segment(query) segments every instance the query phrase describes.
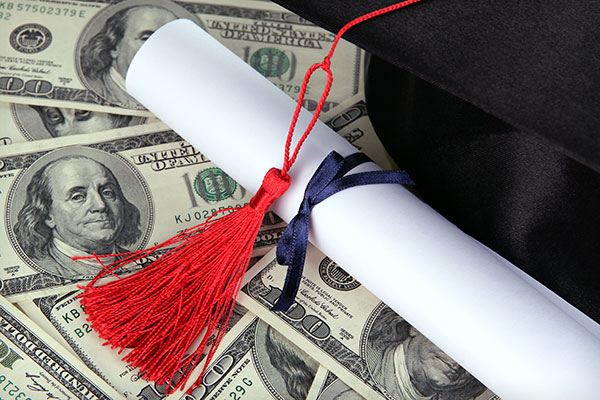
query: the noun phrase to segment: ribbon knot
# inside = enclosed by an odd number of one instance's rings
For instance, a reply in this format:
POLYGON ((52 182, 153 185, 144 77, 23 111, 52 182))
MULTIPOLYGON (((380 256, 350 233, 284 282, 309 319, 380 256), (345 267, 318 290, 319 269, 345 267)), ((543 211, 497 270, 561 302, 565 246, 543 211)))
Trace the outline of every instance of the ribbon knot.
POLYGON ((291 221, 278 242, 276 253, 277 262, 281 265, 288 265, 286 277, 282 292, 279 298, 272 308, 273 311, 287 311, 293 303, 300 284, 308 243, 310 213, 315 206, 330 196, 340 191, 351 187, 370 184, 385 183, 415 184, 405 171, 371 171, 345 175, 351 170, 361 164, 372 161, 362 153, 355 153, 343 158, 339 153, 332 151, 321 163, 308 183, 297 215, 291 221))

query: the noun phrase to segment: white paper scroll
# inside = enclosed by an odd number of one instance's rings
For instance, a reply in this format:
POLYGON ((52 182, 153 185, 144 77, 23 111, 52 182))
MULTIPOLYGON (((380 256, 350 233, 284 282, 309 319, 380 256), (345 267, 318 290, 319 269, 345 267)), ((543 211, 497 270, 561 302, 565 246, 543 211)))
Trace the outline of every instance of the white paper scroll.
MULTIPOLYGON (((311 219, 311 241, 503 399, 599 399, 600 361, 600 330, 596 324, 483 245, 466 235, 399 185, 365 185, 343 191, 315 207, 311 219)), ((159 29, 135 56, 127 75, 127 88, 133 96, 250 191, 256 192, 268 168, 282 166, 284 143, 296 103, 192 22, 179 19, 159 29)), ((274 204, 274 211, 288 221, 295 215, 307 182, 324 157, 333 149, 345 156, 357 150, 322 123, 316 124, 291 171, 293 182, 289 191, 274 204)), ((302 111, 297 136, 301 135, 311 116, 310 112, 302 111)), ((378 169, 374 164, 362 168, 378 169)))

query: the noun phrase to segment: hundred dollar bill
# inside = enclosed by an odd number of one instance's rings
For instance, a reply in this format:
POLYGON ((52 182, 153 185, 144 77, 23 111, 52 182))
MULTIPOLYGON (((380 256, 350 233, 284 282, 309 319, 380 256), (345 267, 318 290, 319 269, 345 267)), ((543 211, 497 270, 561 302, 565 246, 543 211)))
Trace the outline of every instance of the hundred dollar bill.
MULTIPOLYGON (((87 366, 91 370, 121 394, 127 398, 158 400, 166 397, 167 385, 147 381, 139 370, 121 359, 126 356, 127 351, 120 354, 114 349, 103 345, 105 341, 100 338, 87 321, 85 311, 77 297, 82 291, 76 291, 61 295, 52 295, 29 301, 18 303, 19 307, 36 323, 56 340, 79 357, 87 366)), ((231 330, 246 312, 245 308, 236 304, 226 329, 231 330)), ((213 341, 209 339, 208 346, 213 341)))
MULTIPOLYGON (((0 293, 14 302, 76 289, 75 283, 94 277, 102 268, 96 260, 73 261, 70 257, 91 254, 114 254, 144 248, 160 243, 181 231, 203 222, 217 210, 245 205, 252 195, 175 133, 160 123, 123 128, 96 134, 78 135, 24 143, 0 147, 0 238, 0 293)), ((281 219, 269 213, 256 240, 255 248, 272 247, 283 230, 281 219)), ((123 274, 139 270, 152 259, 146 258, 121 268, 116 273, 123 274)), ((116 256, 103 259, 108 264, 116 256)))
POLYGON ((158 122, 158 119, 132 116, 102 113, 93 111, 46 106, 40 106, 20 104, 0 103, 0 146, 29 141, 46 139, 71 135, 98 132, 124 127, 137 125, 145 123, 158 122))
POLYGON ((320 119, 324 121, 327 125, 368 156, 383 169, 392 169, 391 162, 383 145, 378 137, 372 124, 369 118, 366 103, 364 97, 364 93, 361 92, 351 98, 325 113, 321 114, 320 119))
MULTIPOLYGON (((96 1, 29 0, 27 1, 4 1, 0 10, 0 36, 6 44, 0 48, 0 101, 71 108, 130 115, 150 116, 149 112, 125 91, 125 74, 135 53, 154 30, 166 23, 179 18, 186 18, 194 21, 285 92, 293 97, 298 95, 305 72, 311 64, 321 61, 327 53, 335 35, 324 30, 273 3, 249 0, 213 1, 180 1, 176 3, 164 0, 128 0, 116 2, 107 0, 96 1)), ((332 68, 336 79, 326 105, 326 109, 357 93, 362 86, 363 74, 363 51, 342 39, 332 60, 332 68)), ((321 95, 325 80, 324 74, 315 74, 306 95, 305 106, 313 110, 321 95)))
POLYGON ((19 399, 23 400, 44 399, 68 400, 72 399, 103 400, 124 399, 107 384, 100 379, 83 364, 34 324, 20 311, 12 305, 5 299, 0 297, 0 366, 0 398, 7 399, 19 399))
POLYGON ((248 312, 226 336, 221 343, 201 381, 201 385, 189 393, 181 396, 179 400, 258 399, 305 400, 319 366, 317 362, 294 344, 291 340, 252 314, 248 312))
POLYGON ((238 298, 239 302, 285 335, 363 397, 372 398, 376 392, 379 399, 449 399, 454 400, 489 399, 494 395, 468 372, 371 293, 333 261, 309 244, 300 288, 294 304, 286 313, 269 311, 281 293, 287 267, 277 265, 274 251, 269 253, 248 271, 238 298))

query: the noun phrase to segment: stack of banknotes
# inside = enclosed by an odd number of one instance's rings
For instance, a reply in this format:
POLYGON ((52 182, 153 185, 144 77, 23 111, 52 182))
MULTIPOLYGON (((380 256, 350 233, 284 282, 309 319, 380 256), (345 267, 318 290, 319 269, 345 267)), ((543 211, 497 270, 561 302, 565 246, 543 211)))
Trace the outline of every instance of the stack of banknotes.
MULTIPOLYGON (((252 195, 203 155, 136 102, 124 89, 124 77, 134 53, 155 29, 176 18, 190 18, 291 97, 298 96, 306 69, 326 55, 335 35, 270 2, 245 0, 181 1, 176 3, 160 0, 12 0, 0 2, 0 35, 5 44, 0 49, 0 291, 0 398, 13 399, 246 399, 435 399, 439 400, 498 399, 494 394, 318 249, 309 245, 302 283, 295 303, 285 314, 269 310, 281 292, 286 269, 276 263, 274 250, 286 224, 272 212, 267 214, 256 241, 253 257, 226 334, 197 388, 168 394, 167 383, 147 381, 141 371, 121 360, 125 355, 107 347, 90 326, 79 300, 77 287, 93 278, 102 268, 95 260, 72 261, 73 256, 120 253, 151 246, 204 221, 216 210, 246 204, 252 195)), ((320 119, 385 169, 393 168, 370 122, 362 90, 366 52, 342 40, 333 59, 334 84, 320 119)), ((326 79, 316 73, 309 85, 303 106, 314 110, 326 79)), ((153 260, 151 256, 116 271, 120 276, 137 272, 153 260)))

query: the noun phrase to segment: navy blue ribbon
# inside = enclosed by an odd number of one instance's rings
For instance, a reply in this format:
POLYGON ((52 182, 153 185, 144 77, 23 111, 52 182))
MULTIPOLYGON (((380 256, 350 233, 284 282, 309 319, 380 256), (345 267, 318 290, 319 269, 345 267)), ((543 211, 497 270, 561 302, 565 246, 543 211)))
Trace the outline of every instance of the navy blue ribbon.
POLYGON ((362 153, 354 153, 344 158, 333 150, 319 166, 308 184, 298 213, 290 222, 279 241, 277 246, 276 253, 277 262, 281 265, 289 265, 283 289, 279 298, 272 308, 273 311, 287 311, 294 301, 300 284, 308 242, 309 224, 309 216, 313 207, 330 196, 342 190, 356 186, 372 184, 390 183, 403 184, 415 184, 405 171, 371 171, 345 175, 351 170, 361 164, 372 161, 362 153))

